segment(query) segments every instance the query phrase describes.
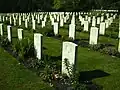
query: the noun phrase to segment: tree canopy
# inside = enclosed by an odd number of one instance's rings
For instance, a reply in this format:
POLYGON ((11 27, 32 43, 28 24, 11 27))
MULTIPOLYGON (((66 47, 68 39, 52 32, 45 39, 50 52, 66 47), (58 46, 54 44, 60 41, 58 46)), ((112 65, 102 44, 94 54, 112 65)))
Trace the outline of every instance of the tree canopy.
POLYGON ((24 12, 37 11, 38 9, 44 11, 77 11, 84 10, 99 9, 120 9, 120 1, 114 0, 0 0, 0 12, 24 12))

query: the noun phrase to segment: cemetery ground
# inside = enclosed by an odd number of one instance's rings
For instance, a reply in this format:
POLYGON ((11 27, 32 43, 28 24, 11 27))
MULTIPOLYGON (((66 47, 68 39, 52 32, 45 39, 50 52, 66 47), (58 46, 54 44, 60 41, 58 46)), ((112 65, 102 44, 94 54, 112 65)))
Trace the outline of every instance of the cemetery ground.
MULTIPOLYGON (((114 52, 111 51, 112 55, 107 55, 107 52, 102 51, 103 49, 102 47, 102 50, 93 49, 92 49, 88 46, 89 42, 89 32, 83 32, 83 28, 81 26, 80 28, 79 22, 76 28, 77 30, 76 35, 76 39, 74 42, 78 44, 77 59, 77 63, 76 61, 77 67, 77 69, 80 73, 80 81, 91 81, 96 84, 103 88, 103 90, 119 90, 120 88, 119 83, 120 85, 120 79, 119 75, 120 75, 119 69, 120 67, 120 58, 114 56, 114 52)), ((36 30, 32 30, 31 28, 25 28, 24 26, 24 22, 22 22, 22 26, 21 27, 17 26, 12 26, 12 44, 14 45, 18 39, 17 34, 17 29, 19 28, 23 28, 24 32, 24 38, 29 38, 32 42, 34 35, 33 37, 34 33, 35 32, 43 34, 43 54, 45 55, 52 56, 54 60, 56 60, 60 61, 62 56, 61 57, 62 47, 62 42, 65 41, 71 41, 68 37, 68 24, 65 24, 64 27, 60 28, 59 29, 59 36, 55 37, 53 33, 53 27, 49 24, 51 24, 48 20, 48 22, 44 28, 41 27, 41 25, 36 25, 36 30)), ((118 19, 116 19, 112 25, 106 30, 106 34, 108 35, 103 36, 99 36, 99 43, 105 44, 104 47, 108 46, 111 48, 117 48, 118 44, 118 40, 117 38, 118 34, 118 30, 115 29, 118 28, 118 19)), ((33 76, 31 75, 29 79, 28 76, 29 74, 25 74, 24 78, 25 77, 27 76, 27 79, 34 80, 35 80, 38 82, 37 84, 38 86, 40 80, 38 79, 37 81, 36 79, 37 77, 33 75, 33 76)), ((7 23, 8 22, 4 23, 4 37, 7 37, 7 23)), ((3 60, 7 61, 7 59, 4 59, 4 57, 7 57, 6 55, 4 56, 4 52, 1 56, 3 56, 3 58, 3 60)), ((30 25, 29 23, 29 27, 32 27, 31 23, 30 25)), ((40 89, 32 89, 34 90, 38 90, 40 89)), ((19 68, 17 65, 16 68, 19 68)), ((0 83, 1 84, 0 86, 4 83, 0 83)), ((42 89, 45 90, 49 90, 47 89, 42 89)), ((10 65, 12 64, 10 61, 10 65)), ((33 87, 31 86, 31 88, 35 88, 33 87)), ((27 72, 30 73, 28 70, 27 72)), ((2 48, 1 51, 3 51, 2 48)), ((13 58, 10 56, 9 56, 9 57, 13 58)), ((57 62, 60 63, 62 62, 57 62)), ((99 49, 99 47, 97 48, 99 49)), ((13 60, 15 60, 14 58, 13 60)), ((22 67, 21 65, 20 67, 22 67)), ((2 66, 1 68, 3 68, 2 66)), ((26 73, 26 69, 25 72, 26 73)), ((8 87, 9 89, 9 86, 8 87)), ((25 87, 26 89, 26 86, 25 87)), ((37 85, 36 87, 37 88, 37 85)))
POLYGON ((0 48, 0 90, 51 90, 53 89, 49 87, 46 83, 42 82, 41 78, 39 77, 34 73, 24 67, 23 65, 19 64, 19 62, 7 52, 2 48, 0 48))

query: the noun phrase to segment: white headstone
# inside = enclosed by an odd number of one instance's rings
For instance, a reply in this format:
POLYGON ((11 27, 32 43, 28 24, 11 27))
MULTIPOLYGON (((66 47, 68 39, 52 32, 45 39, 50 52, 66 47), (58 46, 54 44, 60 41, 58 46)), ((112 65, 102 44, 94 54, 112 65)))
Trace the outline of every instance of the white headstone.
POLYGON ((88 21, 84 21, 84 31, 88 31, 89 26, 89 22, 88 21))
POLYGON ((69 27, 69 38, 72 38, 74 41, 75 37, 75 24, 70 24, 69 27))
POLYGON ((8 17, 6 17, 6 22, 8 19, 8 17))
POLYGON ((3 23, 1 23, 0 26, 0 35, 3 36, 3 23))
POLYGON ((35 56, 39 59, 43 58, 42 57, 42 36, 44 35, 37 33, 35 33, 34 36, 34 47, 36 51, 37 56, 35 56))
POLYGON ((18 39, 21 40, 22 40, 23 36, 23 29, 18 29, 18 39))
POLYGON ((90 34, 90 39, 89 44, 93 44, 91 45, 97 44, 98 36, 98 28, 96 27, 91 27, 90 34))
POLYGON ((118 38, 120 38, 120 14, 119 17, 119 33, 118 38))
POLYGON ((23 15, 23 21, 25 21, 25 15, 23 15))
POLYGON ((3 15, 3 23, 5 21, 5 17, 3 15))
POLYGON ((16 26, 16 19, 14 17, 14 26, 16 26))
POLYGON ((88 16, 86 14, 85 18, 86 22, 88 20, 88 16))
POLYGON ((100 17, 97 17, 97 24, 100 24, 100 17))
POLYGON ((8 36, 7 37, 10 43, 12 41, 12 37, 11 33, 12 35, 11 31, 12 33, 11 26, 9 24, 7 27, 7 32, 8 36))
POLYGON ((10 15, 10 24, 12 24, 12 17, 10 15))
POLYGON ((101 16, 101 22, 105 21, 104 20, 104 16, 101 16))
POLYGON ((67 18, 65 16, 63 19, 64 23, 68 22, 67 21, 67 18))
MULTIPOLYGON (((66 68, 65 62, 66 58, 67 60, 70 64, 71 67, 74 68, 71 66, 75 65, 76 59, 76 57, 77 45, 71 42, 63 42, 62 55, 62 74, 67 74, 69 77, 68 70, 66 68)), ((70 71, 70 68, 69 69, 70 71)))
POLYGON ((21 15, 19 18, 19 27, 22 23, 21 22, 21 15))
POLYGON ((2 18, 0 14, 0 22, 2 22, 2 18))
POLYGON ((56 21, 54 24, 54 34, 57 35, 58 35, 59 31, 58 30, 58 23, 56 21))
POLYGON ((54 18, 52 18, 51 21, 52 23, 50 24, 54 25, 54 18))
POLYGON ((120 40, 119 38, 118 49, 119 54, 120 52, 120 40))
POLYGON ((38 25, 40 22, 40 17, 38 13, 37 21, 38 25))
POLYGON ((105 33, 105 22, 101 22, 103 23, 100 23, 100 28, 99 33, 102 35, 106 34, 105 33))
POLYGON ((84 18, 81 18, 81 25, 84 25, 84 18))
POLYGON ((92 19, 92 26, 95 27, 96 25, 96 19, 92 19))
POLYGON ((35 20, 33 20, 33 28, 31 28, 35 30, 36 29, 35 26, 35 20))
POLYGON ((64 23, 64 20, 62 18, 60 21, 60 27, 63 27, 64 23))
POLYGON ((91 17, 88 17, 88 20, 90 24, 91 22, 91 17))
POLYGON ((29 20, 25 19, 25 28, 28 28, 28 21, 29 20))
POLYGON ((57 22, 59 22, 59 15, 57 15, 57 22))
POLYGON ((106 28, 110 27, 109 26, 109 21, 107 20, 105 20, 106 28))
POLYGON ((42 21, 42 28, 45 27, 45 21, 42 21))

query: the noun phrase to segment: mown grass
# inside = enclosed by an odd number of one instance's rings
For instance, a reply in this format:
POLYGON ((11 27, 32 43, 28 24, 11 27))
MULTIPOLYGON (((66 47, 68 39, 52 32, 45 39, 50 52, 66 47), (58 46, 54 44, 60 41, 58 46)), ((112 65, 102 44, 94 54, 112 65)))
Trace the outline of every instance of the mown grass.
POLYGON ((48 85, 42 81, 40 77, 39 77, 34 73, 29 70, 22 65, 20 65, 18 61, 5 51, 4 49, 0 48, 0 90, 54 90, 48 86, 50 85, 48 85))
MULTIPOLYGON (((120 88, 119 83, 120 85, 120 71, 119 73, 120 67, 120 58, 114 57, 108 55, 102 54, 99 52, 94 51, 87 49, 89 48, 84 48, 79 46, 78 48, 77 55, 77 70, 81 71, 82 72, 87 72, 87 71, 91 72, 95 70, 99 70, 108 74, 109 74, 108 76, 98 77, 93 77, 91 78, 93 82, 99 85, 103 86, 103 90, 119 90, 120 88)), ((53 56, 60 56, 62 51, 62 41, 51 37, 43 36, 43 47, 47 48, 43 51, 46 54, 53 56)), ((100 36, 99 37, 98 43, 110 43, 116 46, 113 46, 117 49, 118 44, 118 40, 110 37, 100 36)), ((87 40, 88 42, 89 40, 89 31, 88 33, 80 32, 76 32, 76 37, 77 39, 81 39, 82 38, 87 40)), ((42 33, 47 29, 51 30, 52 28, 52 27, 48 22, 45 28, 41 28, 41 25, 37 25, 37 27, 36 31, 42 33)), ((61 35, 68 37, 68 28, 66 25, 66 28, 60 28, 59 31, 61 35)), ((32 31, 30 30, 24 30, 24 37, 28 37, 33 39, 33 33, 29 31, 32 31)), ((13 37, 17 37, 17 29, 16 27, 12 27, 12 29, 13 37)), ((110 29, 107 29, 106 33, 110 33, 111 32, 110 29)), ((17 38, 13 38, 13 42, 14 44, 17 38)), ((118 24, 118 20, 116 20, 113 22, 118 24)), ((92 74, 87 73, 86 74, 88 77, 92 74)), ((97 74, 101 74, 103 73, 99 73, 97 74)), ((114 27, 113 25, 112 27, 114 27)), ((30 25, 31 27, 31 24, 30 25)), ((5 26, 6 28, 6 25, 5 26)))

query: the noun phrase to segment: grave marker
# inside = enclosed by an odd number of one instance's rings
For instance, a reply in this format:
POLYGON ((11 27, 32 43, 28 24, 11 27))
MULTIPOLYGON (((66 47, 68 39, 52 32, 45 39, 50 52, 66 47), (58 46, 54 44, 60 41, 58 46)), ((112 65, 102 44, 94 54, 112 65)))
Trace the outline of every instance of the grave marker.
MULTIPOLYGON (((71 66, 75 65, 76 59, 77 45, 71 42, 63 42, 62 55, 62 74, 67 74, 69 77, 68 71, 66 68, 65 62, 66 58, 70 64, 70 65, 73 69, 75 68, 71 66)), ((68 69, 71 70, 69 67, 68 69)))
POLYGON ((1 23, 0 26, 0 35, 3 36, 3 23, 1 23))
POLYGON ((22 40, 23 36, 23 29, 18 29, 18 39, 21 40, 22 40))
POLYGON ((69 38, 72 38, 74 41, 75 37, 75 24, 70 24, 69 27, 69 38))
POLYGON ((8 25, 7 28, 7 32, 8 36, 7 37, 10 43, 12 40, 12 29, 10 25, 8 25))
POLYGON ((54 34, 57 35, 58 35, 59 31, 58 30, 58 23, 56 21, 54 24, 54 34))
POLYGON ((29 20, 25 19, 25 28, 28 28, 28 21, 29 20))
POLYGON ((42 57, 42 36, 44 35, 37 33, 35 33, 34 36, 34 47, 36 51, 37 56, 35 56, 39 59, 43 58, 42 57))
POLYGON ((84 31, 88 31, 89 26, 89 22, 88 21, 84 21, 84 31))
POLYGON ((98 28, 96 27, 91 27, 90 33, 90 37, 89 44, 93 44, 91 45, 97 44, 98 36, 98 28))
POLYGON ((106 34, 105 33, 105 23, 103 22, 101 23, 100 24, 100 28, 99 33, 102 35, 106 34))
POLYGON ((92 19, 92 26, 95 27, 96 25, 96 19, 92 19))
POLYGON ((35 20, 33 20, 33 28, 31 28, 35 30, 36 29, 35 26, 35 20))

